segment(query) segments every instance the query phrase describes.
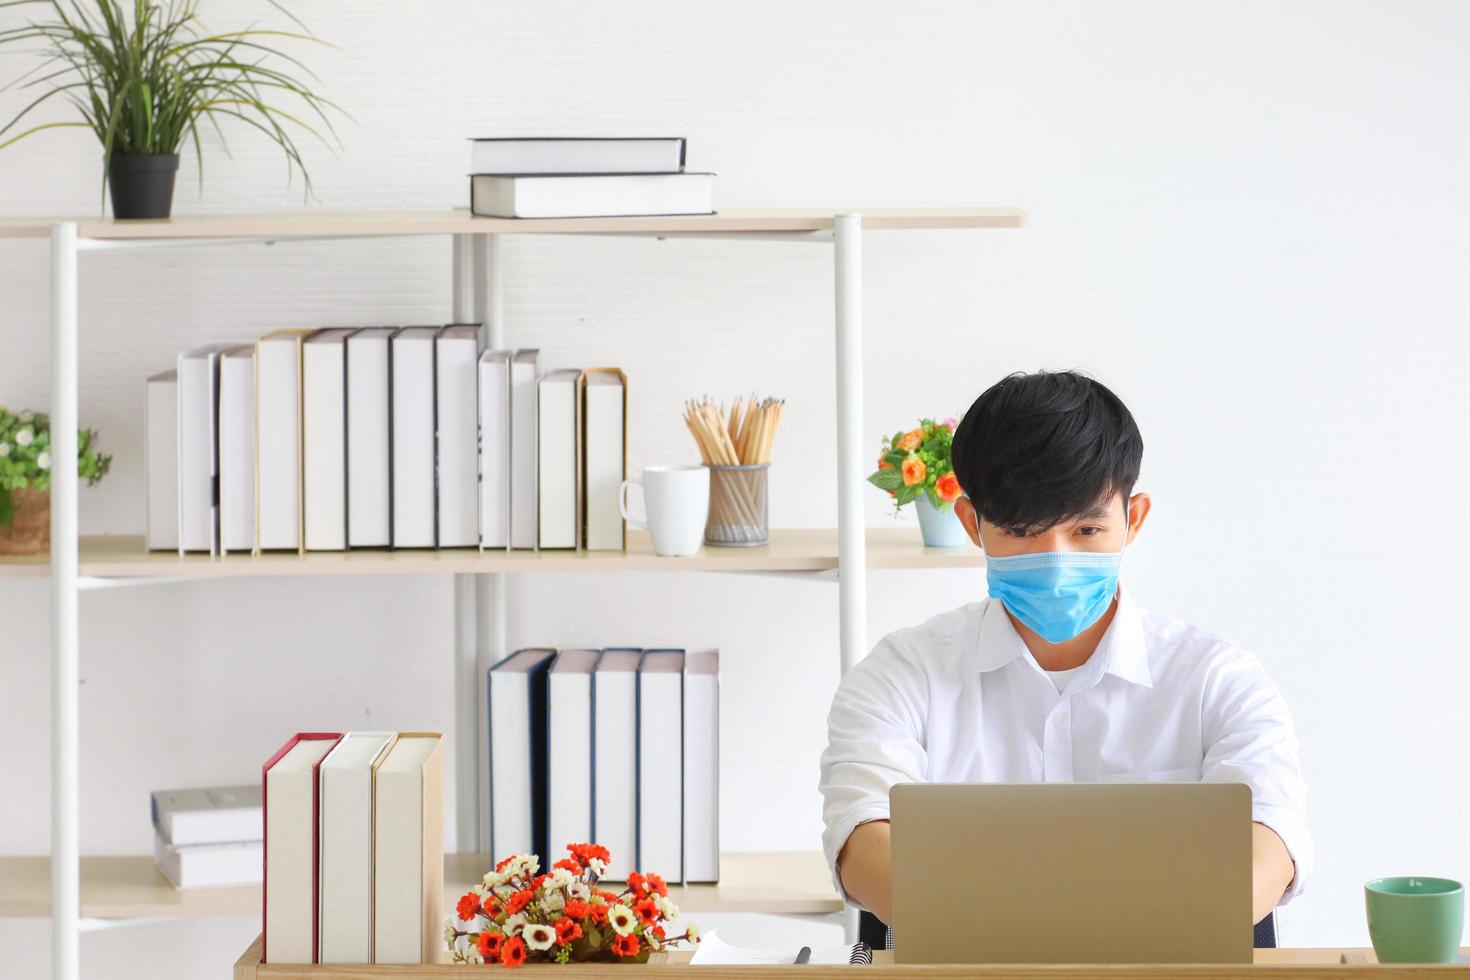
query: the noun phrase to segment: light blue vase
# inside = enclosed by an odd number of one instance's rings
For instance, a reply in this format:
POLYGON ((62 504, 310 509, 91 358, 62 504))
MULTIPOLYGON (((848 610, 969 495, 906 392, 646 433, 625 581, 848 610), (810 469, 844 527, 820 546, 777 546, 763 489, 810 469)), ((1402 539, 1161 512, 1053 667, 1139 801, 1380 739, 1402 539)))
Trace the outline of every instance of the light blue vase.
POLYGON ((923 541, 926 547, 959 547, 969 542, 969 537, 955 512, 953 504, 947 504, 941 509, 934 508, 925 494, 919 496, 915 502, 919 519, 923 541))

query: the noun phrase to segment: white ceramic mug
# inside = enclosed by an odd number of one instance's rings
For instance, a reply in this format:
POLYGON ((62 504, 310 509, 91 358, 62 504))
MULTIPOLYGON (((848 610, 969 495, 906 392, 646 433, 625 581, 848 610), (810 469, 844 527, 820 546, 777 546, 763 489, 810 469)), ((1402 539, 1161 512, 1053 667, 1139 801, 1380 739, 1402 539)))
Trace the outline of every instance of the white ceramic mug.
POLYGON ((703 465, 662 465, 645 467, 639 478, 624 480, 620 486, 619 503, 621 515, 631 526, 650 531, 655 552, 661 556, 688 556, 696 554, 702 546, 709 507, 709 469, 703 465), (628 489, 635 485, 640 486, 643 492, 646 516, 640 519, 628 511, 628 489))

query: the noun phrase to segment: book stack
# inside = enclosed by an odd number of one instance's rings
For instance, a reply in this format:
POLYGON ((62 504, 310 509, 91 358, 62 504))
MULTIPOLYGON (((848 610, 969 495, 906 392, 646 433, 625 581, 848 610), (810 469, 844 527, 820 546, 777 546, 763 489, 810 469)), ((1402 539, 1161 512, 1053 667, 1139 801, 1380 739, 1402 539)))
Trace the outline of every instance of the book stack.
POLYGON ((147 544, 150 549, 188 552, 337 551, 354 548, 548 548, 622 550, 626 540, 617 497, 626 469, 626 375, 617 368, 541 371, 538 350, 481 350, 478 324, 432 327, 276 330, 249 344, 214 344, 178 355, 176 369, 148 378, 145 447, 148 490, 147 544))
POLYGON ((508 218, 551 218, 692 214, 713 214, 713 173, 685 172, 685 140, 681 138, 492 138, 472 140, 470 192, 473 215, 508 218))
POLYGON ((715 650, 645 649, 560 650, 530 647, 512 654, 488 670, 489 771, 492 853, 499 859, 514 853, 556 854, 567 842, 596 841, 611 850, 608 879, 623 880, 631 869, 658 873, 670 881, 701 883, 719 881, 719 655, 715 650))
POLYGON ((155 831, 155 858, 158 869, 176 889, 258 884, 262 881, 263 833, 261 788, 257 785, 157 791, 151 795, 152 820, 155 831))
POLYGON ((443 843, 442 736, 437 733, 403 732, 297 733, 263 767, 264 842, 263 963, 433 963, 440 958, 443 893, 443 843))

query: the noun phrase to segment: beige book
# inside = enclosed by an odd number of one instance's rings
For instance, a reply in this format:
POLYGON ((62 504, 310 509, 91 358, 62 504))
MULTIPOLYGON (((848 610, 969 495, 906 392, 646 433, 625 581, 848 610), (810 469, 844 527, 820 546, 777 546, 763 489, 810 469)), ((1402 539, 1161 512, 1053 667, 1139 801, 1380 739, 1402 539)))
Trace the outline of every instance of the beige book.
POLYGON ((374 789, 375 801, 373 909, 373 963, 432 963, 441 961, 443 918, 443 777, 442 734, 402 732, 379 767, 374 789))
POLYGON ((303 510, 302 348, 305 338, 316 332, 310 328, 279 329, 263 335, 256 343, 255 454, 256 550, 292 550, 305 553, 303 510))
POLYGON ((372 931, 374 787, 377 772, 397 738, 394 732, 348 732, 321 764, 319 771, 319 813, 318 963, 359 964, 372 962, 372 931))
POLYGON ((317 764, 337 742, 337 735, 297 736, 268 764, 264 774, 265 856, 264 912, 265 955, 270 963, 311 963, 315 961, 317 923, 315 901, 317 845, 317 764))

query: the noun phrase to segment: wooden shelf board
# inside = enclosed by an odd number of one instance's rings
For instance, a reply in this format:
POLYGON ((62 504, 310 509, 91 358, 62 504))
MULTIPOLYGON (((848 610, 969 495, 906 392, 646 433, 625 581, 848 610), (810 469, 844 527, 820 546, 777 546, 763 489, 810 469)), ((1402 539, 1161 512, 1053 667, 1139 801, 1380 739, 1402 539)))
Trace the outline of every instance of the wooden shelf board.
MULTIPOLYGON (((840 911, 841 903, 833 890, 824 858, 816 852, 752 852, 723 854, 721 883, 670 888, 670 899, 688 913, 761 912, 776 914, 819 914, 840 911)), ((152 856, 81 858, 81 916, 96 918, 163 918, 260 915, 262 891, 255 886, 175 890, 155 868, 152 856)), ((50 915, 50 861, 47 856, 0 858, 0 917, 38 917, 50 915)), ((459 896, 480 880, 493 863, 486 855, 458 854, 446 855, 446 916, 459 896)))
MULTIPOLYGON (((629 533, 627 551, 478 551, 474 549, 411 550, 364 550, 340 552, 232 554, 216 558, 206 555, 145 551, 142 536, 122 535, 82 536, 80 547, 80 575, 101 578, 219 578, 260 576, 442 574, 567 571, 629 572, 642 571, 765 572, 822 572, 838 568, 836 530, 790 530, 772 529, 770 545, 754 548, 705 547, 699 554, 681 559, 656 556, 646 533, 629 533)), ((917 528, 881 528, 867 530, 867 567, 878 569, 982 567, 984 554, 969 545, 958 548, 924 548, 917 528)), ((0 576, 47 576, 49 555, 0 558, 0 576)))
POLYGON ((0 238, 45 238, 57 221, 76 220, 80 238, 115 240, 220 238, 354 237, 492 233, 514 234, 703 233, 755 233, 824 231, 832 228, 835 213, 860 213, 866 230, 1018 228, 1028 224, 1028 215, 1020 208, 983 208, 724 210, 712 215, 595 218, 511 219, 473 217, 467 210, 349 212, 303 210, 276 214, 196 214, 156 220, 118 220, 98 217, 0 218, 0 238))

